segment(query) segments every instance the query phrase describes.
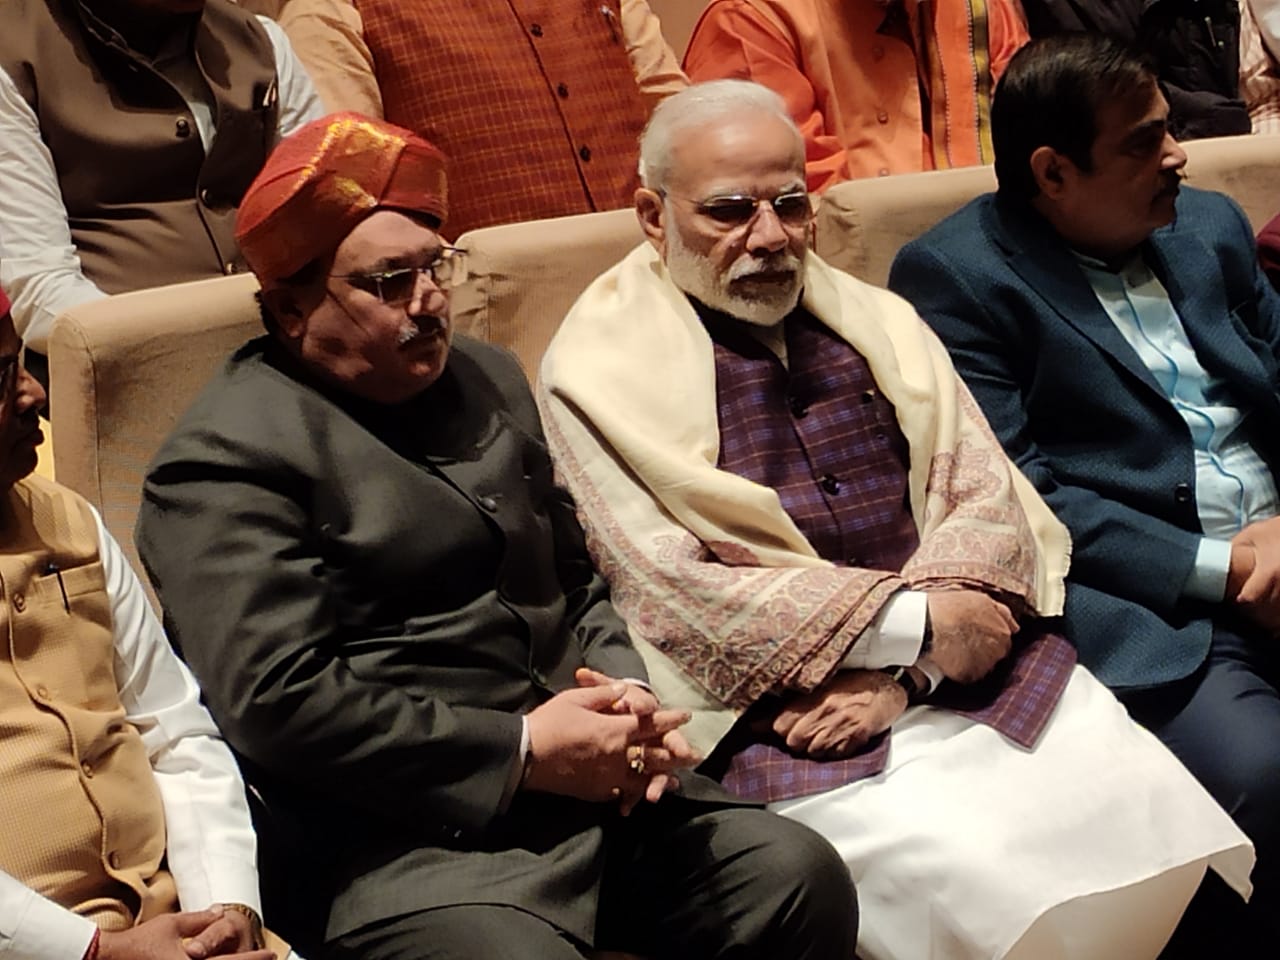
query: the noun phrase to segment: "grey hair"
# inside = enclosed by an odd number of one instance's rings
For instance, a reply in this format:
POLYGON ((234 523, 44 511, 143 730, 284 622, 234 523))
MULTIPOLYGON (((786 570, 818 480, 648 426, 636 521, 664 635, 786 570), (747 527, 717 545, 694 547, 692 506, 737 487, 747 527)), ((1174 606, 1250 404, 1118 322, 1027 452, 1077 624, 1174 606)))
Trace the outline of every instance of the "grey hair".
POLYGON ((721 79, 693 85, 661 101, 654 110, 640 138, 638 171, 642 185, 650 189, 659 190, 664 187, 670 171, 672 147, 676 134, 690 129, 701 128, 726 118, 749 112, 771 114, 782 120, 801 138, 800 132, 781 97, 773 91, 755 82, 737 79, 721 79))

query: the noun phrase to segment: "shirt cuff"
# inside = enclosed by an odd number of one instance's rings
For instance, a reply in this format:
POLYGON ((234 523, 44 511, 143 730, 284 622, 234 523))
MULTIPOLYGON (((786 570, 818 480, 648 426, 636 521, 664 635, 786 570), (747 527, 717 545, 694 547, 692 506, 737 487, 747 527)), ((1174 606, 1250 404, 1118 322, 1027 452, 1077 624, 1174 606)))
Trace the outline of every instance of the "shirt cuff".
POLYGON ((945 674, 928 656, 922 656, 913 665, 926 675, 930 684, 929 689, 921 691, 922 696, 936 691, 945 678, 945 674))
POLYGON ((26 958, 79 960, 84 957, 97 928, 93 922, 69 911, 30 890, 12 930, 0 930, 0 957, 10 956, 26 958))
POLYGON ((841 667, 845 669, 877 669, 889 666, 903 666, 915 664, 919 657, 924 635, 927 611, 927 594, 921 591, 903 590, 893 595, 870 625, 866 628, 842 661, 841 667))
POLYGON ((1231 542, 1202 537, 1196 555, 1194 565, 1183 587, 1183 596, 1190 599, 1219 603, 1224 601, 1231 559, 1231 542))

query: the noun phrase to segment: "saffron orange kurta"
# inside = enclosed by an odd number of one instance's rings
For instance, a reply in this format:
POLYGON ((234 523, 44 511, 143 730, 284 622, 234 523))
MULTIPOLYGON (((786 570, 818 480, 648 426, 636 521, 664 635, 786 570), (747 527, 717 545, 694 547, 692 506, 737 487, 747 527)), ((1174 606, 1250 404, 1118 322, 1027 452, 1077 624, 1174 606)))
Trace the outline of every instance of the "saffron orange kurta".
POLYGON ((1011 0, 974 0, 940 3, 923 0, 905 0, 895 20, 894 6, 873 0, 713 0, 698 24, 685 59, 685 70, 694 81, 733 77, 755 80, 782 95, 805 138, 808 188, 816 193, 847 179, 993 162, 989 123, 990 93, 1009 59, 1029 38, 1020 14, 1011 0))

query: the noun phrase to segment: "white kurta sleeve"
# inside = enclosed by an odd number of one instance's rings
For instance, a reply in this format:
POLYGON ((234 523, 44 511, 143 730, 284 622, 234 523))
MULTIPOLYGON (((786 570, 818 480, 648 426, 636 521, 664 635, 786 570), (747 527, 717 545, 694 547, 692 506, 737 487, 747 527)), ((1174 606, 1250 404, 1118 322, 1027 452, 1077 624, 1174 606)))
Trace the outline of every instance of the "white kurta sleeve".
POLYGON ((6 960, 76 960, 84 956, 96 929, 94 923, 51 902, 6 873, 0 872, 0 956, 6 960))
POLYGON ((183 910, 201 910, 216 902, 240 902, 261 913, 256 866, 256 844, 241 779, 235 761, 201 702, 195 680, 171 649, 134 572, 95 512, 116 642, 116 678, 127 719, 141 732, 161 794, 166 817, 168 861, 183 910))
POLYGON ((319 95, 308 73, 296 54, 284 30, 274 21, 258 14, 258 19, 264 28, 273 46, 276 64, 279 100, 279 113, 276 142, 288 136, 306 123, 324 116, 327 112, 319 95))
POLYGON ((106 295, 84 275, 72 239, 53 159, 41 136, 38 119, 7 73, 0 69, 0 184, 5 185, 0 191, 0 284, 11 299, 14 325, 29 346, 44 352, 54 319, 71 307, 106 295))

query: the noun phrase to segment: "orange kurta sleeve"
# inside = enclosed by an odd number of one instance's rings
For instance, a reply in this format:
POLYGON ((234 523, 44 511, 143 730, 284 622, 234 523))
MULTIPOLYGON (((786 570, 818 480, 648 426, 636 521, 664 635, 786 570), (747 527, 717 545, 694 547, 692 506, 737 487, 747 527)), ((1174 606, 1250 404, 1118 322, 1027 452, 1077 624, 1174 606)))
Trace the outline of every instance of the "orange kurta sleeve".
POLYGON ((807 189, 812 192, 819 192, 850 177, 845 149, 820 109, 814 88, 802 70, 799 51, 793 40, 782 33, 754 7, 743 0, 726 0, 711 5, 697 24, 684 61, 684 70, 693 82, 724 78, 750 79, 772 89, 783 97, 805 140, 807 189))

